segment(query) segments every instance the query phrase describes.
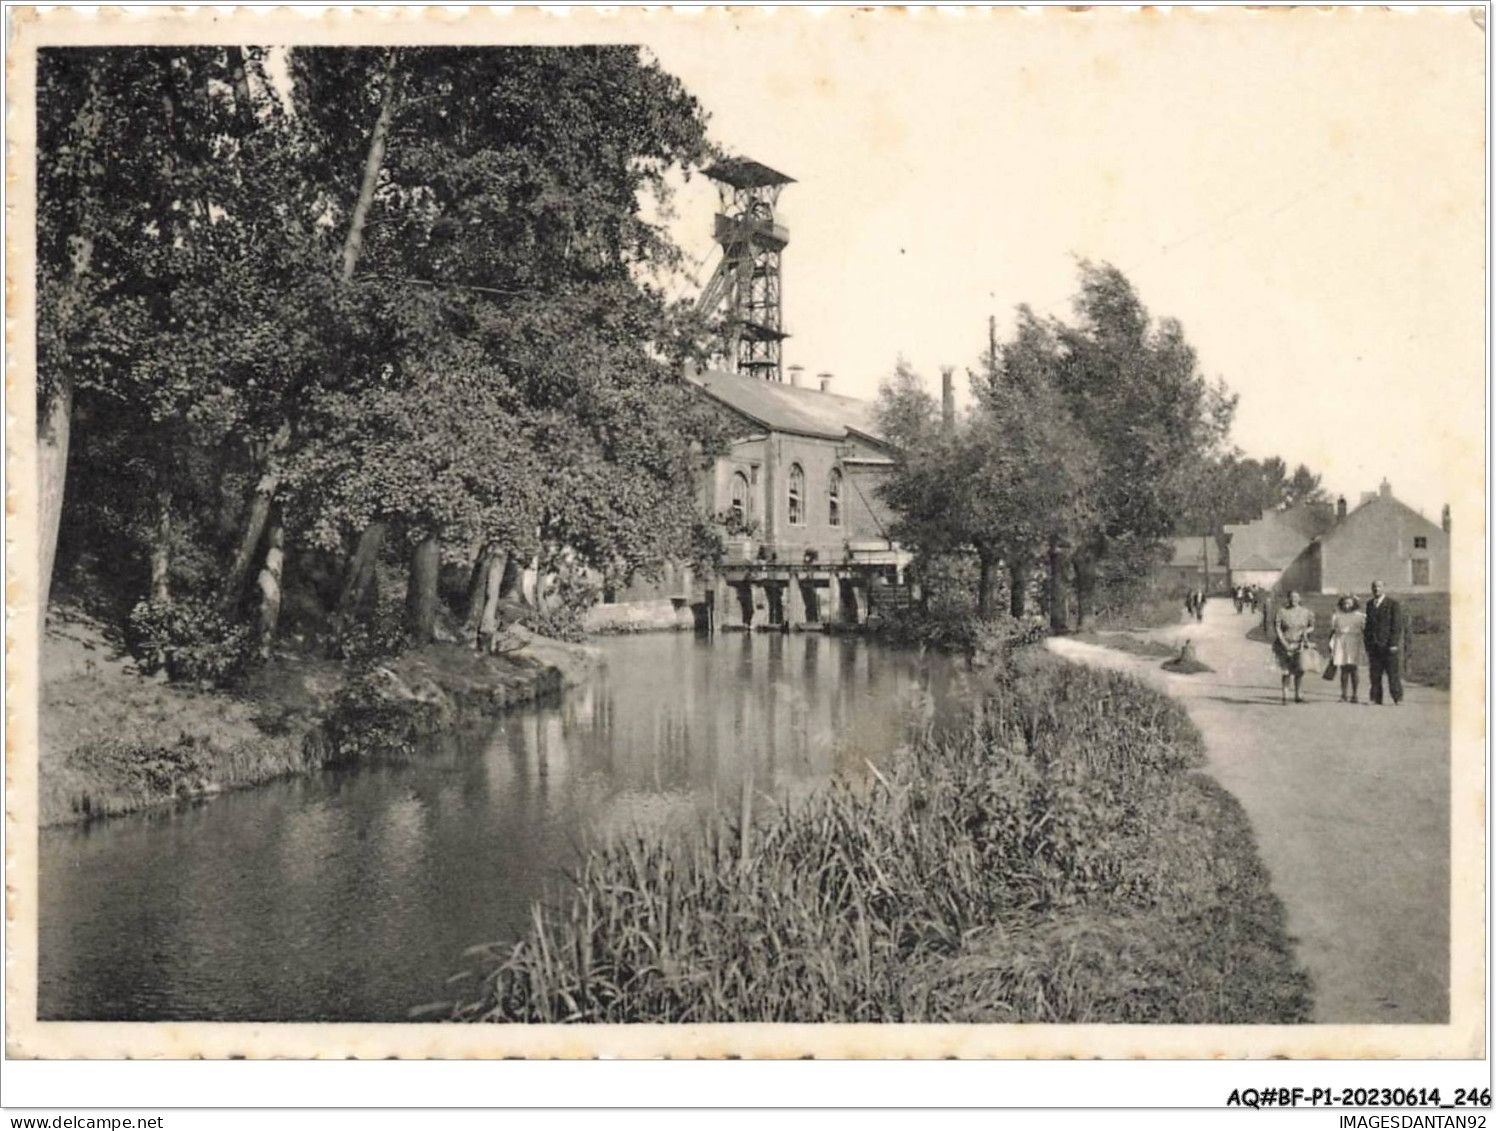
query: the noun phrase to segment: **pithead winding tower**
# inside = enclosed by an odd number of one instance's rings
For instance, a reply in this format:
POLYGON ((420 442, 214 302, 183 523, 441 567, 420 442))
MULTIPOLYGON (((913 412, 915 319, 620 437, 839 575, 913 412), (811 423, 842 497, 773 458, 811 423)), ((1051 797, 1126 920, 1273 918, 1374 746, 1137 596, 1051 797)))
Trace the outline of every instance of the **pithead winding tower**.
POLYGON ((723 368, 772 381, 782 381, 781 343, 788 335, 783 331, 781 254, 788 241, 788 230, 776 222, 775 211, 781 189, 793 179, 751 159, 730 157, 705 170, 705 175, 717 183, 722 208, 715 220, 715 236, 724 254, 698 300, 699 308, 709 313, 722 309, 724 319, 723 368))

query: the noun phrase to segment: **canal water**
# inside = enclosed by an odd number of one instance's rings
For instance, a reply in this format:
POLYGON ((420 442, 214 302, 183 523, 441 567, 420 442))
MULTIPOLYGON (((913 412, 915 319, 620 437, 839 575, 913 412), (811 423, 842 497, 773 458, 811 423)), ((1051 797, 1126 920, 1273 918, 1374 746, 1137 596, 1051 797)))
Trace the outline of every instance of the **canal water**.
POLYGON ((565 872, 586 845, 620 830, 693 821, 714 805, 737 807, 750 766, 755 793, 784 797, 888 756, 916 726, 936 722, 966 675, 947 658, 895 650, 853 636, 733 634, 711 640, 682 633, 604 639, 605 669, 590 683, 550 702, 513 711, 481 728, 447 736, 409 764, 338 771, 229 794, 189 807, 42 832, 40 859, 39 1016, 45 1020, 404 1021, 412 1008, 454 996, 447 978, 467 965, 462 953, 474 944, 511 941, 524 934, 533 900, 563 893, 565 872))

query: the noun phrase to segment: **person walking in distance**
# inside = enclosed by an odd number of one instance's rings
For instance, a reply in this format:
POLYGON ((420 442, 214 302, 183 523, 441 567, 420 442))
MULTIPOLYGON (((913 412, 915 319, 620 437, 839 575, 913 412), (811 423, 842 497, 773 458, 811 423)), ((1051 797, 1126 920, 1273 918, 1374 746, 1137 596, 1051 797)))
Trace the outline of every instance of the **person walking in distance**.
POLYGON ((1383 674, 1394 705, 1400 703, 1403 693, 1400 671, 1401 649, 1404 625, 1402 612, 1399 603, 1386 594, 1382 581, 1374 580, 1371 586, 1372 595, 1365 607, 1364 641, 1369 663, 1369 702, 1380 706, 1383 702, 1383 674))
POLYGON ((1355 596, 1348 594, 1340 598, 1331 619, 1331 660, 1338 670, 1340 682, 1340 699, 1352 703, 1358 703, 1359 670, 1366 662, 1364 639, 1365 616, 1355 596))

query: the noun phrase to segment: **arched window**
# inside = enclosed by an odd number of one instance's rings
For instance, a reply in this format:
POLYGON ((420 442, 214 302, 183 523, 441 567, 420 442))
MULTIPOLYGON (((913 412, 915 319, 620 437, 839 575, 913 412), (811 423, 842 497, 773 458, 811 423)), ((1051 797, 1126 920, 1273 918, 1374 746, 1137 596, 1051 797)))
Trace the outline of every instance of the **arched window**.
POLYGON ((842 522, 842 493, 843 477, 840 468, 833 468, 830 474, 828 486, 829 518, 829 525, 833 527, 840 527, 842 522))
POLYGON ((746 524, 751 518, 751 510, 748 478, 743 472, 739 471, 733 473, 731 483, 730 509, 733 516, 739 523, 746 524))
POLYGON ((797 526, 804 524, 804 515, 805 479, 803 470, 799 464, 793 464, 790 469, 788 483, 788 525, 797 526))

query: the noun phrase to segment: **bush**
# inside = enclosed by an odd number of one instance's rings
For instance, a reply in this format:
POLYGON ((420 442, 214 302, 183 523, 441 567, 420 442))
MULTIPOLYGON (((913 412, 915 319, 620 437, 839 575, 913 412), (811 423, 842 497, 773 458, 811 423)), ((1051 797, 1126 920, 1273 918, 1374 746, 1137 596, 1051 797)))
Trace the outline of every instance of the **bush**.
POLYGON ((585 636, 583 620, 586 611, 594 605, 600 595, 599 587, 589 575, 568 563, 564 563, 556 572, 553 585, 544 596, 544 609, 525 607, 517 622, 539 635, 567 642, 580 642, 585 636))
POLYGON ((371 669, 354 675, 339 693, 322 731, 327 748, 327 764, 363 762, 379 759, 400 761, 413 755, 419 742, 437 729, 439 709, 435 704, 391 695, 393 676, 388 670, 371 669))
POLYGON ((332 658, 347 660, 355 669, 367 667, 398 655, 407 647, 408 639, 402 607, 394 602, 381 599, 376 602, 365 617, 343 628, 332 641, 329 650, 332 658))
POLYGON ((200 681, 222 684, 245 672, 257 658, 253 629, 230 621, 207 602, 185 598, 171 601, 144 600, 136 604, 129 614, 125 640, 126 648, 146 675, 164 670, 171 681, 200 681))
POLYGON ((538 635, 566 642, 579 642, 584 638, 583 609, 567 604, 559 604, 549 609, 541 610, 526 606, 517 622, 538 635))
POLYGON ((875 630, 891 643, 958 654, 992 663, 1005 663, 1017 648, 1040 641, 1047 635, 1047 625, 1041 617, 1016 618, 1005 613, 983 619, 959 606, 934 604, 928 611, 922 612, 913 608, 887 616, 875 630))

